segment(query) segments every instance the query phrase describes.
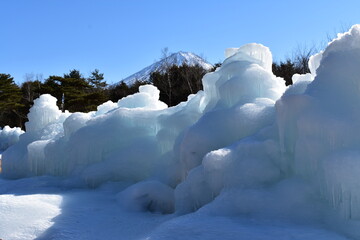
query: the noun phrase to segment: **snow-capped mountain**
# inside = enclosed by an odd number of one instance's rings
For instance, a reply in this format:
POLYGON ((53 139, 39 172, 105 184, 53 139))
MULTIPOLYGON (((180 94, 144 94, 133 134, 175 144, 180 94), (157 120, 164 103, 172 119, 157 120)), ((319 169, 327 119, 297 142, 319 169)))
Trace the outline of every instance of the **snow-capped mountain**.
POLYGON ((156 62, 153 64, 139 71, 122 80, 124 82, 127 84, 131 84, 137 80, 142 81, 144 81, 149 80, 151 73, 157 71, 163 72, 167 65, 174 65, 180 66, 185 63, 190 66, 199 65, 203 67, 204 69, 209 70, 213 67, 213 65, 209 63, 202 58, 195 54, 190 52, 186 52, 180 51, 176 53, 174 53, 169 56, 168 57, 156 62))

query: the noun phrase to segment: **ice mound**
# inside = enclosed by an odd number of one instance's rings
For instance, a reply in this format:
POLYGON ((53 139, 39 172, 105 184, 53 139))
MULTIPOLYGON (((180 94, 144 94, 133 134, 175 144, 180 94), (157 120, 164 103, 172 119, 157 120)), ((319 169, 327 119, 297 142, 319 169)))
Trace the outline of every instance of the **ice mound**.
POLYGON ((240 139, 253 134, 264 127, 273 123, 275 116, 274 102, 280 98, 285 89, 284 80, 276 77, 268 68, 272 63, 272 57, 268 48, 258 44, 248 44, 238 49, 228 58, 224 62, 221 67, 215 72, 207 74, 203 79, 204 93, 202 104, 206 104, 205 111, 201 118, 187 130, 180 146, 179 156, 184 168, 185 172, 200 164, 203 157, 209 152, 228 145, 240 139))
POLYGON ((12 128, 8 126, 5 126, 2 130, 0 127, 0 152, 4 151, 5 150, 12 145, 18 142, 19 140, 20 135, 24 133, 25 132, 21 130, 21 128, 16 127, 12 128))
POLYGON ((220 68, 215 72, 207 74, 203 77, 204 97, 202 101, 202 107, 208 111, 218 108, 226 108, 234 106, 236 104, 243 104, 248 102, 252 102, 257 98, 268 98, 276 101, 281 96, 285 89, 282 79, 274 76, 271 71, 272 59, 271 53, 267 47, 259 44, 247 44, 236 50, 236 52, 225 60, 220 68))
POLYGON ((57 99, 48 94, 44 94, 39 97, 39 98, 34 100, 34 105, 30 110, 30 111, 28 115, 29 122, 25 123, 27 132, 35 132, 40 130, 47 126, 49 124, 51 124, 57 121, 60 117, 62 113, 56 105, 57 99))
POLYGON ((236 55, 238 59, 245 60, 249 59, 251 62, 255 62, 254 61, 265 69, 271 72, 272 68, 272 55, 269 48, 266 47, 260 44, 252 43, 243 46, 239 48, 229 48, 225 50, 225 57, 228 58, 232 57, 236 55))
POLYGON ((97 107, 97 112, 96 110, 95 115, 101 115, 106 113, 116 108, 117 108, 117 103, 115 103, 109 100, 109 101, 106 102, 102 104, 97 107))
POLYGON ((132 95, 125 97, 118 102, 118 107, 127 108, 134 108, 152 110, 159 110, 167 108, 167 105, 159 100, 160 92, 155 86, 149 85, 144 85, 139 87, 139 93, 136 93, 132 95))
MULTIPOLYGON (((360 68, 360 25, 356 25, 348 32, 331 42, 323 52, 311 58, 311 74, 293 76, 297 80, 276 103, 275 116, 270 116, 267 124, 259 125, 258 130, 240 139, 233 139, 228 145, 216 150, 206 149, 202 152, 203 157, 195 155, 202 145, 195 143, 198 139, 184 148, 189 151, 187 159, 191 159, 199 166, 191 170, 187 178, 175 188, 176 210, 180 213, 186 213, 202 207, 211 202, 207 207, 215 214, 232 214, 236 213, 254 216, 262 215, 282 217, 286 215, 290 220, 315 219, 326 222, 354 237, 360 237, 358 229, 360 216, 360 195, 358 179, 360 163, 360 140, 359 135, 360 109, 357 105, 359 101, 360 91, 360 68), (275 194, 277 187, 286 179, 298 179, 311 188, 303 193, 309 196, 298 202, 288 202, 287 211, 272 204, 276 201, 290 200, 291 190, 299 185, 291 181, 279 196, 280 192, 275 194), (304 216, 300 213, 289 214, 292 208, 296 208, 300 203, 310 216, 304 216), (263 197, 273 199, 269 202, 262 202, 263 197), (271 206, 277 210, 269 212, 266 208, 271 206)), ((266 118, 259 114, 251 123, 266 118)), ((220 143, 222 138, 215 136, 216 143, 220 143)), ((214 140, 206 133, 205 138, 209 141, 214 140)), ((224 131, 227 127, 221 126, 224 131)))
POLYGON ((274 133, 272 126, 268 128, 251 137, 247 137, 240 140, 238 142, 227 147, 212 151, 204 157, 200 166, 190 171, 189 176, 175 189, 176 203, 176 209, 181 213, 186 213, 197 209, 210 202, 222 192, 227 189, 240 188, 240 189, 259 188, 276 183, 282 178, 283 174, 277 163, 281 157, 277 141, 271 138, 274 133))
POLYGON ((34 105, 30 110, 28 116, 29 120, 26 124, 26 131, 21 137, 18 143, 9 148, 3 153, 2 170, 3 170, 2 175, 6 177, 13 178, 25 177, 26 176, 40 175, 46 173, 40 168, 47 164, 45 160, 45 146, 49 143, 54 141, 64 135, 63 121, 71 114, 68 112, 62 113, 56 104, 56 98, 55 98, 48 94, 44 94, 34 101, 34 105), (7 159, 13 159, 8 162, 7 159))
POLYGON ((360 91, 359 65, 360 61, 360 25, 355 25, 347 33, 339 35, 339 37, 331 42, 322 54, 319 66, 316 71, 316 78, 307 88, 304 94, 297 96, 285 96, 277 103, 279 124, 279 133, 283 155, 288 157, 287 167, 296 173, 314 182, 322 196, 343 218, 356 220, 360 219, 359 205, 360 193, 358 186, 359 155, 360 145, 359 131, 360 109, 357 105, 359 101, 360 91))

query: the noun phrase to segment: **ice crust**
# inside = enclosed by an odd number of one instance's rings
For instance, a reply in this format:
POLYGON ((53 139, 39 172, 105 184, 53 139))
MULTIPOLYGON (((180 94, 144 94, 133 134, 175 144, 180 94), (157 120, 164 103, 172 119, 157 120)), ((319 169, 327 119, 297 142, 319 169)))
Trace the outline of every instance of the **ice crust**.
POLYGON ((29 114, 27 129, 18 142, 3 153, 3 177, 18 178, 42 175, 67 176, 75 182, 95 187, 109 181, 124 181, 135 183, 117 195, 119 204, 131 210, 183 214, 196 211, 214 215, 235 215, 287 220, 304 223, 314 222, 321 223, 360 240, 360 199, 360 109, 358 105, 360 101, 360 25, 355 25, 347 33, 341 34, 329 44, 325 50, 311 57, 309 64, 311 73, 293 76, 293 85, 286 89, 283 79, 274 76, 271 70, 272 58, 270 50, 259 44, 250 44, 226 50, 226 59, 216 71, 205 75, 203 79, 204 90, 190 96, 187 101, 169 108, 159 100, 159 91, 152 85, 141 86, 138 93, 124 98, 115 103, 109 101, 99 106, 97 112, 83 113, 63 113, 57 108, 55 99, 49 95, 43 95, 36 101, 29 114))

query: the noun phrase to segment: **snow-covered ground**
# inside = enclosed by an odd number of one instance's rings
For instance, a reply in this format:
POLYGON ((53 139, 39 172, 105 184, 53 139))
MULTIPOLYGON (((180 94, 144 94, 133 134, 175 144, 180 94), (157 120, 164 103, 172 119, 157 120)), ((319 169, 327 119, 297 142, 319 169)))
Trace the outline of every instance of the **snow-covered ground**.
POLYGON ((0 238, 5 240, 25 239, 80 240, 105 239, 144 240, 177 239, 181 240, 204 239, 283 240, 295 239, 302 240, 345 240, 346 238, 319 225, 307 224, 297 224, 289 222, 233 216, 229 217, 212 215, 207 213, 198 212, 180 216, 174 214, 164 215, 158 213, 138 212, 130 212, 120 206, 116 200, 116 193, 126 186, 120 183, 108 183, 97 189, 80 189, 65 190, 62 181, 51 177, 38 177, 29 179, 15 180, 0 180, 0 238))

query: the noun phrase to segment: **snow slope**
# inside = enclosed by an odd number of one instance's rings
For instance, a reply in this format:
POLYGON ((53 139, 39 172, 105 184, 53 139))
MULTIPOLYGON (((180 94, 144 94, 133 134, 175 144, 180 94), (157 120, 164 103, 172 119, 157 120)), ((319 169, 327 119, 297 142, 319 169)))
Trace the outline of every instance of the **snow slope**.
POLYGON ((207 70, 210 70, 213 66, 197 55, 193 53, 189 52, 187 52, 179 51, 179 52, 171 54, 171 55, 159 61, 158 61, 151 65, 146 67, 138 72, 135 73, 129 76, 122 80, 124 82, 127 84, 131 84, 135 82, 136 80, 143 81, 148 81, 152 72, 158 71, 160 72, 164 72, 165 67, 169 65, 174 65, 181 66, 182 64, 186 64, 192 66, 198 65, 202 67, 207 70))

